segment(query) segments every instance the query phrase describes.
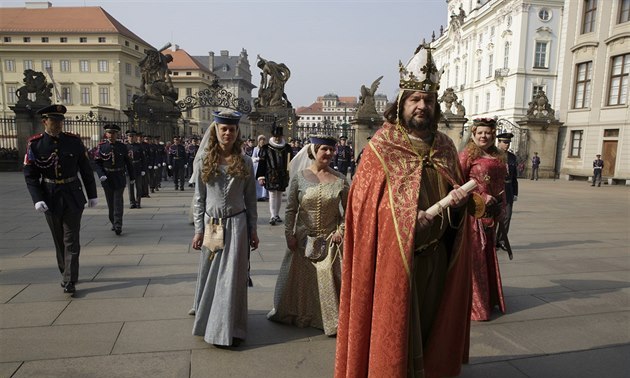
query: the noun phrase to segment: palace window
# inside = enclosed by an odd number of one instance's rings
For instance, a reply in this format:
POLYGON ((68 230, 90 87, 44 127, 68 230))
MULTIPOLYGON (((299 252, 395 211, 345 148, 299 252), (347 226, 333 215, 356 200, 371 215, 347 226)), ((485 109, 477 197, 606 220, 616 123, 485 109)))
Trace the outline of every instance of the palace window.
POLYGON ((481 78, 481 73, 482 69, 481 64, 482 66, 482 60, 481 58, 477 60, 477 68, 476 81, 479 81, 481 78))
POLYGON ((488 58, 489 59, 488 64, 488 68, 487 77, 491 77, 493 74, 493 65, 494 55, 492 54, 490 54, 488 58))
POLYGON ((90 105, 91 103, 91 88, 89 87, 81 87, 80 91, 81 93, 81 104, 84 105, 90 105))
POLYGON ((127 75, 131 75, 132 73, 132 68, 131 63, 125 63, 125 74, 127 75))
POLYGON ((31 37, 23 37, 23 42, 26 43, 30 43, 31 41, 31 37))
POLYGON ((70 72, 70 61, 68 60, 60 60, 60 71, 63 72, 70 72))
POLYGON ((33 69, 33 61, 31 60, 24 60, 23 63, 24 69, 33 69))
POLYGON ((622 105, 627 103, 630 69, 630 54, 617 56, 612 58, 612 64, 609 84, 608 105, 622 105))
POLYGON ((88 60, 80 60, 79 62, 80 72, 88 72, 90 71, 90 67, 89 62, 88 60))
POLYGON ((569 157, 580 157, 581 155, 582 143, 583 131, 581 130, 573 130, 575 131, 571 131, 571 140, 570 153, 569 157))
POLYGON ((68 41, 67 37, 60 37, 60 43, 67 43, 68 41))
POLYGON ((15 70, 15 61, 13 60, 5 60, 5 70, 8 72, 14 72, 15 70))
POLYGON ((66 86, 62 86, 61 89, 61 100, 63 104, 70 104, 72 103, 71 94, 71 87, 66 86))
POLYGON ((17 101, 16 90, 16 86, 10 85, 8 86, 7 87, 7 102, 10 104, 15 104, 17 101))
POLYGON ((12 38, 10 37, 4 37, 4 42, 6 43, 10 43, 12 40, 12 38))
POLYGON ((582 26, 581 34, 589 33, 594 31, 594 27, 596 18, 597 0, 584 0, 584 8, 582 26))
POLYGON ((574 109, 586 108, 590 106, 591 89, 592 69, 592 62, 588 61, 577 65, 576 73, 575 86, 574 105, 574 109))
POLYGON ((44 70, 48 67, 52 67, 52 63, 51 60, 43 60, 41 61, 42 65, 42 70, 44 70))
POLYGON ((630 21, 630 0, 620 0, 619 3, 619 14, 618 23, 624 23, 630 21))
POLYGON ((80 37, 79 40, 80 43, 87 43, 87 37, 80 37))
POLYGON ((109 87, 99 87, 99 104, 102 105, 109 105, 109 87))
POLYGON ((534 68, 548 68, 547 60, 548 42, 541 41, 537 41, 535 47, 534 68))
POLYGON ((101 43, 105 43, 106 41, 106 37, 98 37, 98 42, 101 43))
POLYGON ((501 87, 500 107, 502 109, 506 108, 505 107, 505 99, 506 91, 505 87, 501 87))
POLYGON ((99 60, 98 63, 98 71, 101 72, 108 72, 108 61, 106 60, 99 60))
POLYGON ((509 66, 509 61, 510 47, 510 43, 508 42, 506 42, 504 46, 504 53, 503 68, 508 68, 509 66))
POLYGON ((41 42, 44 43, 48 43, 49 41, 49 37, 41 37, 41 42))

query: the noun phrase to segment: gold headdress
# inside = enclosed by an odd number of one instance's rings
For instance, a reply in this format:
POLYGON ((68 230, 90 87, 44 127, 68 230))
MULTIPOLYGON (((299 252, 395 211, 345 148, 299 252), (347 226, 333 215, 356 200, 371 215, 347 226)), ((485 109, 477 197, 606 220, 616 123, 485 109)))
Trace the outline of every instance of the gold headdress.
POLYGON ((408 90, 430 92, 437 92, 439 89, 439 84, 441 73, 437 68, 431 54, 432 49, 429 44, 421 44, 417 49, 415 54, 406 65, 399 63, 400 80, 399 87, 403 90, 408 90))

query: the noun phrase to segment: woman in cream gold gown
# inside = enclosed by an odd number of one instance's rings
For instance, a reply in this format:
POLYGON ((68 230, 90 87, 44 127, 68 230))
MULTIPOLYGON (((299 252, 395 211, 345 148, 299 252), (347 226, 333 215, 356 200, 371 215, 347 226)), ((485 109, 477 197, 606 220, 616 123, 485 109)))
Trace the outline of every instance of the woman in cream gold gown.
POLYGON ((293 161, 291 168, 291 178, 288 195, 286 214, 285 233, 287 244, 287 250, 281 266, 275 290, 274 307, 267 316, 271 320, 300 327, 314 327, 323 330, 326 335, 332 336, 337 333, 339 297, 341 278, 341 266, 344 217, 342 212, 345 208, 349 186, 346 178, 329 167, 334 155, 335 138, 325 136, 311 137, 311 144, 304 147, 293 161), (300 169, 300 161, 305 159, 306 153, 311 160, 310 166, 306 169, 300 169))

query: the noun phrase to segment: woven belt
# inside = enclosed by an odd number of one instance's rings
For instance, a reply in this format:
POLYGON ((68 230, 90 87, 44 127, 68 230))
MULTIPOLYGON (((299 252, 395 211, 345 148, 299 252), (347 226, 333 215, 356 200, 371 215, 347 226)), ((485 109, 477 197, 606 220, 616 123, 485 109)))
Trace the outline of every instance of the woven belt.
POLYGON ((241 214, 247 211, 244 209, 225 217, 214 217, 210 216, 206 211, 206 215, 207 215, 211 218, 210 221, 211 223, 216 224, 222 223, 225 220, 241 214))
POLYGON ((105 166, 104 170, 108 172, 119 172, 124 171, 124 167, 116 168, 106 168, 105 166))
POLYGON ((43 181, 47 183, 54 184, 64 184, 76 181, 79 178, 76 176, 72 177, 63 179, 52 179, 44 178, 43 181))

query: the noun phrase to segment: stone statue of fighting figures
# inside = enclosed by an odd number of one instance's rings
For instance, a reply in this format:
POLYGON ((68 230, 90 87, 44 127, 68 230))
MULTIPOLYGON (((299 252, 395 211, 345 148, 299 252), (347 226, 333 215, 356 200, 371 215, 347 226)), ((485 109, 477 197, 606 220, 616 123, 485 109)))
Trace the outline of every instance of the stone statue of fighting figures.
POLYGON ((288 67, 283 63, 278 63, 267 60, 258 55, 257 66, 262 70, 261 75, 261 80, 257 99, 255 99, 255 104, 257 108, 277 107, 291 107, 291 104, 288 100, 287 96, 284 91, 285 84, 290 77, 291 73, 288 67))

